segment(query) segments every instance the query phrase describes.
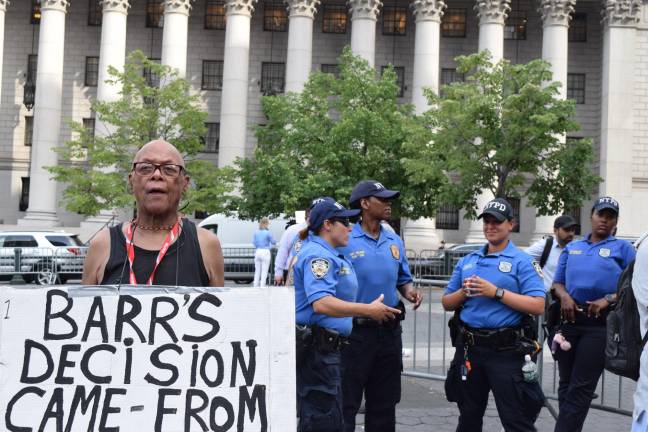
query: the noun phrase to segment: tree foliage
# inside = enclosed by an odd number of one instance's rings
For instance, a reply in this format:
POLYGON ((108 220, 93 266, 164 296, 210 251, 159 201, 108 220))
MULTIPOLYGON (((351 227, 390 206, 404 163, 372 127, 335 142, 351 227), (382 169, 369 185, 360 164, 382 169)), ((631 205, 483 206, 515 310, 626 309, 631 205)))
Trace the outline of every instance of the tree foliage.
POLYGON ((228 211, 235 176, 232 168, 216 168, 211 162, 198 159, 199 153, 204 148, 205 122, 207 115, 200 107, 199 95, 191 92, 190 84, 173 69, 150 60, 140 51, 134 51, 129 55, 123 72, 110 67, 108 82, 120 85, 122 89, 118 100, 110 102, 92 101, 92 109, 100 120, 98 133, 94 136, 81 123, 71 122, 72 139, 56 150, 62 163, 56 166, 46 167, 52 174, 55 180, 65 184, 63 199, 67 209, 85 215, 96 215, 102 210, 126 208, 132 206, 133 196, 127 189, 126 177, 130 170, 134 154, 146 143, 154 139, 163 139, 175 145, 185 159, 187 171, 192 179, 192 186, 183 198, 184 211, 188 213, 199 210, 215 213, 228 211))
MULTIPOLYGON (((263 97, 261 104, 268 123, 257 129, 258 146, 251 158, 237 161, 242 196, 236 202, 240 216, 248 218, 256 218, 267 215, 287 214, 304 208, 314 197, 326 195, 345 200, 350 194, 352 187, 361 179, 374 179, 382 182, 388 187, 402 191, 402 198, 395 204, 395 216, 419 217, 433 214, 437 206, 437 190, 444 178, 439 169, 439 175, 428 174, 424 177, 406 170, 402 161, 419 159, 419 146, 403 144, 411 141, 430 140, 430 130, 415 116, 411 104, 399 105, 397 98, 398 90, 394 68, 389 68, 378 78, 366 61, 352 55, 347 47, 339 59, 339 76, 327 73, 313 72, 302 93, 263 97)), ((436 159, 430 159, 424 163, 433 168, 436 159)))
POLYGON ((505 60, 492 65, 488 52, 457 57, 458 72, 466 74, 466 82, 456 82, 443 87, 440 96, 427 92, 432 109, 425 114, 425 123, 434 130, 433 145, 420 140, 412 141, 414 155, 419 150, 425 154, 422 158, 404 161, 406 169, 419 172, 420 176, 436 176, 439 164, 427 164, 422 162, 439 156, 447 180, 442 189, 443 201, 463 207, 471 217, 476 214, 476 199, 482 190, 491 190, 496 197, 527 197, 531 205, 535 206, 539 214, 557 214, 566 209, 579 207, 601 179, 592 172, 593 149, 589 139, 563 141, 559 138, 580 128, 574 120, 575 107, 573 101, 559 99, 559 82, 553 82, 549 63, 537 59, 526 64, 512 64, 505 60))

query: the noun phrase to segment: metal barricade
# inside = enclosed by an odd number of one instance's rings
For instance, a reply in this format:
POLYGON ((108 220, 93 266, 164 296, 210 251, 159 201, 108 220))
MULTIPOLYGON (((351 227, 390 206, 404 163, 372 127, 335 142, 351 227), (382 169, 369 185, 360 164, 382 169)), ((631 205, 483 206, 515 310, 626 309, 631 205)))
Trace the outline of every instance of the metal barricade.
MULTIPOLYGON (((446 372, 454 353, 447 324, 453 313, 442 309, 441 299, 452 270, 439 275, 430 270, 431 257, 435 255, 429 251, 423 251, 419 254, 408 253, 412 273, 415 277, 415 286, 424 293, 424 301, 417 311, 409 310, 403 325, 403 359, 404 375, 422 379, 445 380, 446 372)), ((592 403, 591 408, 629 416, 632 416, 633 395, 636 384, 634 381, 620 377, 605 371, 600 380, 596 392, 598 396, 592 403)), ((544 343, 542 352, 538 359, 538 368, 543 389, 548 399, 557 401, 558 379, 558 365, 553 359, 546 343, 544 343)), ((451 256, 445 263, 457 263, 461 256, 451 256)))
MULTIPOLYGON (((234 281, 241 284, 251 284, 254 278, 255 266, 254 260, 255 254, 255 248, 234 248, 226 247, 222 249, 224 260, 224 274, 225 280, 234 281)), ((274 261, 276 254, 276 248, 271 249, 271 260, 266 278, 268 278, 268 284, 272 284, 273 280, 272 276, 274 273, 274 261)))
POLYGON ((0 276, 4 282, 11 280, 15 276, 21 276, 27 283, 34 282, 43 285, 49 285, 62 282, 71 278, 81 278, 87 247, 71 246, 73 247, 58 247, 54 248, 40 247, 0 248, 0 276))

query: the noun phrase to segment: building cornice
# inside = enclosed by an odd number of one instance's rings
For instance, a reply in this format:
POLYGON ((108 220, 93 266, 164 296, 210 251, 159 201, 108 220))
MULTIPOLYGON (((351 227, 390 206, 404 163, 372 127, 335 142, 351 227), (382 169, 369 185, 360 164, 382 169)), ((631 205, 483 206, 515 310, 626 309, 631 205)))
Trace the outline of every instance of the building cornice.
POLYGON ((254 10, 254 6, 257 0, 225 0, 226 15, 233 15, 235 14, 240 15, 245 15, 251 17, 252 13, 254 10))
POLYGON ((640 0, 603 0, 601 13, 602 17, 602 22, 604 25, 618 27, 618 26, 627 27, 633 27, 637 25, 640 20, 641 4, 646 1, 640 0))
POLYGON ((286 4, 288 5, 290 17, 297 16, 307 17, 313 19, 317 11, 317 8, 320 4, 320 0, 285 0, 286 4))
POLYGON ((475 10, 479 19, 479 24, 497 24, 504 25, 506 19, 511 8, 510 5, 510 0, 476 0, 475 10))
POLYGON ((575 0, 541 0, 539 11, 541 15, 544 26, 568 26, 575 9, 575 0))
POLYGON ((69 0, 41 0, 41 11, 52 10, 57 10, 66 13, 69 5, 69 0))
POLYGON ((352 19, 368 19, 376 21, 383 3, 379 0, 348 0, 348 4, 352 15, 352 19))
POLYGON ((414 0, 411 5, 416 22, 425 21, 430 21, 441 22, 445 10, 447 6, 443 0, 414 0))
POLYGON ((128 0, 102 0, 101 4, 103 8, 103 12, 117 12, 127 14, 130 5, 128 0))

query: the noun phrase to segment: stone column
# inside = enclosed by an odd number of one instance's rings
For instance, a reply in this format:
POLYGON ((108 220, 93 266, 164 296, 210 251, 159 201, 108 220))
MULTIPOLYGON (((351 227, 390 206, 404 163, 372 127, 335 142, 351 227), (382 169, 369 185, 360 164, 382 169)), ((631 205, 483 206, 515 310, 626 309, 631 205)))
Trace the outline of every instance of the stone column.
POLYGON ((247 131, 247 113, 250 31, 251 16, 256 0, 226 0, 226 29, 224 53, 223 78, 223 86, 221 100, 221 110, 220 145, 218 163, 219 167, 231 165, 239 157, 244 157, 247 131))
POLYGON ((312 56, 313 24, 315 13, 320 0, 285 0, 289 7, 289 28, 287 52, 286 77, 285 92, 300 92, 303 88, 305 83, 308 79, 312 66, 312 56))
MULTIPOLYGON (((415 37, 412 101, 417 114, 421 114, 430 108, 427 99, 424 95, 423 88, 429 88, 438 94, 439 82, 439 57, 440 35, 440 24, 446 4, 441 0, 416 0, 411 4, 416 24, 415 37)), ((419 251, 423 249, 434 249, 438 247, 439 241, 436 231, 435 218, 422 218, 417 220, 403 219, 403 236, 408 248, 419 251)))
MULTIPOLYGON (((568 63, 568 34, 569 22, 574 11, 575 0, 541 0, 539 11, 542 17, 543 25, 542 59, 550 63, 553 76, 553 80, 561 83, 559 99, 566 99, 568 63)), ((537 215, 535 222, 535 229, 530 242, 533 242, 553 233, 553 222, 557 215, 541 216, 537 215)), ((565 135, 558 137, 564 143, 565 135)))
POLYGON ((3 62, 4 38, 5 17, 6 9, 7 5, 9 4, 9 0, 0 0, 0 100, 1 102, 2 90, 2 84, 3 62))
MULTIPOLYGON (((507 15, 510 10, 510 0, 477 0, 474 8, 477 12, 479 20, 479 34, 478 51, 488 50, 491 54, 491 62, 496 63, 503 59, 504 41, 504 26, 507 15)), ((481 220, 474 220, 470 222, 469 232, 465 241, 469 243, 483 242, 484 238, 481 220)), ((494 198, 494 196, 491 191, 484 190, 477 198, 478 214, 479 214, 487 202, 494 198)))
MULTIPOLYGON (((103 0, 102 4, 103 10, 98 77, 97 92, 97 100, 103 102, 119 101, 121 88, 119 84, 106 82, 110 77, 108 71, 110 65, 120 71, 124 69, 126 51, 127 19, 128 10, 130 6, 128 0, 103 0)), ((110 221, 114 214, 113 210, 102 210, 99 215, 88 218, 80 224, 82 229, 90 231, 99 228, 110 221)), ((114 127, 108 123, 104 123, 98 113, 95 120, 95 136, 108 136, 114 131, 114 127)))
POLYGON ((604 179, 599 188, 600 195, 610 195, 619 201, 621 208, 628 208, 632 195, 633 149, 634 106, 635 84, 636 27, 640 18, 641 0, 605 0, 603 4, 603 44, 601 112, 600 175, 604 179))
POLYGON ((379 0, 348 0, 348 4, 352 15, 351 22, 352 20, 351 48, 353 53, 360 56, 369 62, 370 67, 374 67, 375 61, 375 49, 376 27, 377 18, 383 3, 379 0))
POLYGON ((479 20, 479 34, 478 51, 489 50, 491 54, 494 64, 503 58, 504 40, 504 24, 510 10, 510 0, 477 0, 474 8, 477 12, 479 20))
POLYGON ((41 0, 41 14, 38 55, 36 93, 34 112, 33 141, 31 152, 29 206, 26 216, 18 221, 18 225, 47 227, 60 225, 57 215, 57 183, 51 180, 49 172, 43 167, 57 165, 57 154, 52 150, 59 145, 61 118, 65 31, 66 12, 69 4, 68 0, 41 0))
POLYGON ((191 5, 192 0, 164 0, 164 20, 162 44, 161 63, 176 69, 181 77, 185 77, 186 73, 187 53, 188 27, 188 22, 191 5))

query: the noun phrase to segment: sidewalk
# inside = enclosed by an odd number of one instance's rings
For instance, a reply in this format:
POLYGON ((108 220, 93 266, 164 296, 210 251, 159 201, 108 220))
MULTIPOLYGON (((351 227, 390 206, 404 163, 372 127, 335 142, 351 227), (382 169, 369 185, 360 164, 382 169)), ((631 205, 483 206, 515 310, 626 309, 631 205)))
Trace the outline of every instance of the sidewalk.
MULTIPOLYGON (((402 386, 402 401, 397 407, 397 432, 454 432, 457 424, 458 411, 455 405, 446 401, 442 382, 403 377, 402 386)), ((589 432, 629 431, 631 427, 631 417, 609 413, 597 410, 590 410, 583 430, 589 432)), ((494 402, 491 397, 484 419, 484 432, 498 432, 502 431, 494 402)), ((547 410, 543 409, 537 422, 536 426, 539 432, 553 432, 555 421, 547 410)), ((364 431, 363 423, 363 415, 358 415, 356 432, 364 431)), ((552 402, 557 411, 557 402, 552 402)))

